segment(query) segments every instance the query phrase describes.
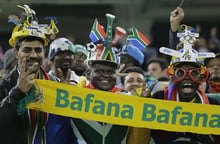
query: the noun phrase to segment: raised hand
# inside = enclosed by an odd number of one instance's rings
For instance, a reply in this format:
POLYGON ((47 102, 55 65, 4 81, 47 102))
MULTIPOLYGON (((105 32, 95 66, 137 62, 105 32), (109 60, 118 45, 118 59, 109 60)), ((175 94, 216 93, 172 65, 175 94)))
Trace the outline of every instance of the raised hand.
POLYGON ((178 7, 170 13, 170 25, 172 32, 176 32, 178 29, 180 24, 184 17, 184 12, 182 8, 180 7, 178 7))
POLYGON ((17 86, 22 92, 27 93, 33 85, 34 84, 34 80, 37 74, 35 69, 39 67, 39 63, 36 62, 31 66, 27 68, 26 67, 26 58, 23 59, 20 69, 20 72, 17 83, 17 86))
POLYGON ((69 68, 66 75, 65 75, 61 69, 62 68, 57 68, 55 74, 60 80, 61 84, 62 83, 70 84, 71 80, 70 82, 71 70, 70 68, 69 68))
POLYGON ((125 64, 124 64, 120 65, 120 66, 116 71, 116 75, 122 77, 127 76, 125 75, 129 75, 126 73, 122 73, 123 69, 125 68, 125 64))

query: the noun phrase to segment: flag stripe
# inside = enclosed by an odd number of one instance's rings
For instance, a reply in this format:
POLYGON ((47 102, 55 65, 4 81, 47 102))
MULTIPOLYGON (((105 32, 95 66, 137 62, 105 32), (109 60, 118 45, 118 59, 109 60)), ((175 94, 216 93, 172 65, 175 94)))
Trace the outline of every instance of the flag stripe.
POLYGON ((90 32, 90 36, 89 34, 90 39, 94 42, 98 41, 99 39, 95 33, 94 32, 90 32))
POLYGON ((149 44, 147 43, 149 40, 148 41, 146 39, 148 39, 140 32, 137 29, 134 28, 133 31, 135 36, 136 36, 137 39, 138 40, 140 41, 140 43, 143 43, 143 45, 145 45, 145 46, 149 44), (146 40, 146 41, 145 41, 146 40), (147 41, 147 42, 146 41, 147 41))
POLYGON ((146 46, 150 44, 150 41, 140 32, 135 28, 133 26, 132 31, 132 35, 128 35, 128 36, 127 40, 131 42, 135 45, 140 49, 143 50, 146 46))
POLYGON ((99 23, 97 19, 96 18, 93 24, 92 29, 89 35, 89 36, 93 43, 94 42, 95 42, 106 37, 106 33, 105 32, 102 28, 102 27, 99 23))
POLYGON ((138 31, 138 34, 141 40, 143 40, 148 46, 150 43, 150 42, 142 33, 138 31))
POLYGON ((141 50, 143 50, 144 49, 146 45, 142 43, 136 39, 131 39, 128 41, 132 42, 135 46, 141 50))
POLYGON ((106 34, 102 27, 98 22, 97 20, 97 31, 99 34, 99 36, 100 34, 102 38, 105 38, 106 36, 106 34))

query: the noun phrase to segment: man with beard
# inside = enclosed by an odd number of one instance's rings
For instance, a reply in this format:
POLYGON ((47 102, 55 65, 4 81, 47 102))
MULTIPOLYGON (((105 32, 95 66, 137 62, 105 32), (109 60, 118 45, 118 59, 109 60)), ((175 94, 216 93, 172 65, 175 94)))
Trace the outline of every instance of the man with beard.
POLYGON ((51 42, 49 49, 50 47, 49 54, 49 58, 52 63, 51 64, 51 71, 50 69, 49 73, 59 78, 59 81, 63 83, 72 84, 77 84, 79 80, 79 78, 75 73, 75 72, 71 70, 72 63, 74 58, 74 46, 71 41, 66 38, 63 37, 55 39, 55 40, 51 42))
POLYGON ((88 52, 85 46, 84 46, 80 44, 75 44, 74 47, 75 51, 73 63, 72 69, 75 71, 78 76, 85 76, 85 71, 86 73, 87 66, 85 62, 85 61, 87 58, 88 52))
MULTIPOLYGON (((161 91, 156 92, 152 97, 158 99, 170 100, 174 101, 183 102, 195 103, 208 104, 213 104, 220 105, 214 98, 207 97, 204 91, 200 88, 200 84, 208 79, 209 72, 200 57, 195 57, 193 54, 194 49, 190 52, 182 49, 179 51, 188 56, 188 58, 184 57, 173 57, 169 66, 167 69, 167 74, 171 82, 170 86, 166 89, 161 91)), ((185 133, 177 132, 171 132, 159 130, 151 130, 152 143, 159 144, 183 144, 202 143, 217 144, 217 142, 212 135, 205 135, 186 132, 185 133)))
MULTIPOLYGON (((54 35, 57 31, 55 32, 45 25, 45 27, 41 27, 38 23, 35 14, 34 10, 30 9, 28 5, 22 6, 17 6, 25 10, 24 16, 26 21, 20 20, 20 24, 15 27, 9 40, 9 43, 14 49, 15 56, 18 60, 18 64, 14 68, 7 76, 0 80, 0 122, 1 120, 0 129, 1 127, 0 137, 1 143, 8 144, 28 144, 33 143, 38 144, 42 144, 46 142, 45 136, 46 134, 45 127, 48 114, 38 111, 34 110, 26 109, 26 104, 35 98, 28 97, 28 94, 32 91, 32 87, 34 83, 34 79, 54 80, 55 78, 47 74, 41 66, 44 59, 45 51, 45 47, 48 42, 48 40, 45 34, 49 34, 48 28, 54 35), (48 33, 44 33, 47 31, 48 33)), ((53 25, 55 29, 57 30, 55 25, 53 25)))

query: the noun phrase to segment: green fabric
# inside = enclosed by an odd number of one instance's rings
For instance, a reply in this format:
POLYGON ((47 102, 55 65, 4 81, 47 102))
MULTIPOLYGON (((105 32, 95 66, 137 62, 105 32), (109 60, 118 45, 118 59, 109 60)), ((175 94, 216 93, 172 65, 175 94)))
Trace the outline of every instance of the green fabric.
POLYGON ((80 119, 73 119, 74 122, 80 131, 83 137, 87 139, 88 140, 89 138, 89 142, 93 144, 98 143, 96 144, 101 144, 102 142, 102 136, 91 127, 84 122, 80 119))
POLYGON ((105 140, 105 144, 120 144, 121 142, 125 137, 127 133, 128 129, 128 128, 127 126, 115 125, 111 128, 111 129, 105 140))
POLYGON ((146 76, 146 80, 149 81, 157 81, 154 77, 147 74, 146 76))
MULTIPOLYGON (((17 107, 17 114, 19 115, 26 114, 27 120, 28 118, 29 123, 27 126, 27 143, 30 144, 37 143, 41 144, 45 144, 46 142, 46 137, 45 139, 46 134, 45 127, 44 127, 46 123, 47 118, 47 114, 41 111, 39 111, 28 109, 26 107, 27 104, 31 102, 38 101, 42 100, 43 97, 41 89, 35 85, 29 90, 29 91, 24 98, 21 99, 17 107)), ((46 72, 42 69, 40 69, 39 72, 38 78, 48 80, 49 78, 46 72)))
POLYGON ((155 82, 157 82, 157 80, 153 77, 147 74, 146 77, 146 88, 148 88, 155 82))
POLYGON ((35 96, 36 87, 34 86, 32 86, 32 87, 25 97, 19 101, 19 103, 17 107, 17 114, 20 115, 24 114, 26 111, 26 105, 34 100, 35 96))
POLYGON ((104 134, 106 132, 104 132, 100 134, 97 129, 101 128, 102 129, 106 129, 104 128, 106 124, 104 123, 100 123, 100 127, 96 129, 93 128, 88 124, 82 120, 80 119, 72 119, 72 120, 75 124, 75 125, 79 131, 83 138, 87 143, 94 144, 120 144, 122 141, 126 136, 128 128, 127 126, 113 125, 108 133, 104 134))
POLYGON ((209 135, 201 135, 201 133, 198 137, 199 141, 203 143, 204 144, 215 144, 215 142, 212 142, 214 141, 210 138, 213 136, 209 135))

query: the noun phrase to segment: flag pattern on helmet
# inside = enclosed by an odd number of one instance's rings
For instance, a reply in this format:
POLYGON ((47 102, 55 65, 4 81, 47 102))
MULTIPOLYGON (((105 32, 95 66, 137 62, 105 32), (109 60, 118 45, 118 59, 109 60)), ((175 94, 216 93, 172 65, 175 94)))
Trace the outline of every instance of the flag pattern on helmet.
POLYGON ((100 24, 96 18, 93 24, 92 29, 89 35, 90 38, 92 42, 97 42, 97 41, 106 37, 106 33, 105 32, 100 24))
POLYGON ((150 44, 150 41, 140 32, 134 27, 132 29, 132 34, 130 35, 128 35, 127 40, 131 42, 135 45, 141 50, 143 50, 146 46, 150 44))
POLYGON ((116 61, 116 56, 112 49, 111 45, 112 41, 112 30, 113 22, 115 18, 115 16, 111 14, 106 14, 107 22, 107 26, 105 30, 104 29, 99 23, 97 19, 96 18, 92 27, 92 29, 89 35, 90 38, 93 43, 96 43, 97 47, 91 48, 90 49, 91 44, 88 45, 90 46, 87 46, 89 53, 88 61, 92 60, 92 61, 96 60, 100 61, 106 61, 115 63, 116 61), (99 42, 101 43, 96 42, 99 41, 99 42), (102 40, 100 41, 98 40, 102 40))
POLYGON ((116 61, 115 54, 114 54, 112 49, 108 50, 105 49, 107 48, 105 48, 102 53, 101 58, 101 59, 106 60, 116 61))
POLYGON ((101 59, 106 60, 108 60, 115 61, 116 59, 114 55, 113 51, 111 47, 112 39, 112 31, 113 27, 112 29, 114 18, 115 20, 115 16, 111 14, 105 14, 105 15, 107 19, 107 24, 106 33, 106 37, 104 43, 105 48, 104 49, 101 56, 101 59))

